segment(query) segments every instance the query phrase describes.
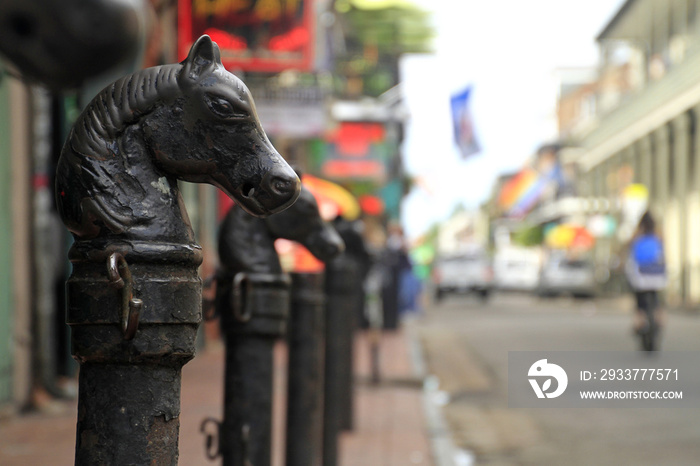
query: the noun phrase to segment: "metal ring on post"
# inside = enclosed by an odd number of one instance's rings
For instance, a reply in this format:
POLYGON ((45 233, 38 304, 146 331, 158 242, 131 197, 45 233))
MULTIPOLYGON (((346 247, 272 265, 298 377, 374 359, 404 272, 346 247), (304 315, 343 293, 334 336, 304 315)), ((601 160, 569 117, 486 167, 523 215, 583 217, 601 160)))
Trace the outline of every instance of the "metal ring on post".
POLYGON ((200 426, 200 432, 205 435, 205 454, 209 460, 213 460, 220 456, 221 456, 221 443, 220 445, 222 423, 215 419, 210 417, 203 420, 200 426), (215 433, 206 432, 208 424, 215 424, 215 433))
POLYGON ((133 298, 133 281, 131 273, 127 263, 122 254, 115 252, 108 257, 107 264, 107 270, 111 286, 117 289, 125 289, 122 293, 122 302, 121 327, 124 339, 129 340, 133 339, 138 328, 140 313, 143 303, 141 299, 133 298))
POLYGON ((251 307, 247 305, 248 301, 244 299, 242 287, 244 281, 246 285, 246 297, 250 295, 251 285, 247 272, 239 272, 234 276, 233 283, 233 313, 238 321, 244 323, 250 321, 252 315, 252 311, 251 307))
POLYGON ((234 317, 241 323, 246 323, 250 321, 253 316, 253 306, 249 301, 254 289, 260 286, 271 287, 278 287, 288 288, 291 284, 291 280, 288 274, 254 273, 238 272, 233 279, 233 294, 231 299, 231 303, 234 317), (245 293, 242 287, 245 282, 245 293))

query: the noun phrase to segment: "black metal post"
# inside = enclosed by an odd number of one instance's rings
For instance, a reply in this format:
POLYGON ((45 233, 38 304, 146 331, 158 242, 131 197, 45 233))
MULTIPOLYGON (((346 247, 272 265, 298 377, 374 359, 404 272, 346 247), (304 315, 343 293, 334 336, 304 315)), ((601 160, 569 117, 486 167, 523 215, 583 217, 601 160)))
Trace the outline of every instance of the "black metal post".
MULTIPOLYGON (((235 205, 222 222, 219 233, 219 252, 221 268, 217 275, 217 307, 226 336, 227 352, 224 420, 220 430, 220 446, 213 455, 208 447, 208 454, 215 457, 220 449, 226 466, 241 465, 269 466, 271 462, 273 357, 274 342, 286 334, 290 304, 289 287, 292 280, 284 273, 274 246, 274 239, 283 238, 299 242, 320 260, 329 260, 342 251, 343 242, 332 227, 321 219, 316 200, 309 190, 303 187, 296 203, 281 213, 262 219, 253 218, 235 205)), ((298 375, 303 378, 307 375, 302 370, 298 375)))
POLYGON ((73 329, 73 355, 81 363, 76 449, 76 465, 177 465, 178 447, 181 367, 194 356, 196 331, 201 318, 201 281, 196 270, 203 259, 178 188, 178 179, 215 184, 253 214, 263 217, 287 208, 299 196, 300 180, 270 144, 256 119, 248 88, 222 66, 218 46, 206 35, 196 41, 182 63, 144 69, 116 81, 99 93, 78 117, 63 148, 57 169, 55 190, 59 213, 76 240, 70 254, 74 270, 67 283, 67 320, 73 329))
POLYGON ((342 261, 331 265, 327 270, 327 274, 333 274, 336 267, 347 270, 345 278, 328 279, 338 283, 339 293, 345 295, 350 309, 344 325, 341 353, 339 391, 339 429, 348 431, 353 429, 354 397, 353 373, 354 367, 354 339, 356 331, 368 320, 365 314, 365 303, 367 296, 365 288, 367 278, 372 265, 372 259, 363 235, 364 225, 361 220, 349 221, 339 216, 333 223, 346 246, 342 261))
POLYGON ((221 430, 220 447, 224 466, 270 465, 272 448, 273 353, 275 342, 286 334, 290 299, 289 295, 290 279, 287 274, 239 273, 233 278, 233 288, 229 295, 232 301, 229 308, 233 312, 221 314, 226 340, 226 364, 224 410, 224 418, 221 430))
POLYGON ((201 261, 201 250, 174 246, 165 250, 160 245, 134 244, 117 252, 115 248, 101 249, 92 244, 80 242, 74 245, 70 257, 74 270, 67 283, 67 322, 72 328, 73 355, 80 363, 78 415, 75 465, 159 464, 176 466, 178 457, 181 367, 194 356, 196 332, 201 318, 201 282, 196 271, 201 261))
POLYGON ((351 301, 349 314, 345 323, 346 327, 344 331, 345 338, 343 347, 340 354, 342 359, 340 367, 342 368, 340 387, 339 404, 340 406, 339 427, 341 431, 350 431, 354 429, 354 410, 355 405, 354 396, 354 385, 355 338, 359 325, 360 316, 362 316, 365 302, 365 295, 363 287, 363 276, 356 273, 352 291, 348 295, 348 299, 351 301))
POLYGON ((317 466, 322 464, 323 394, 325 302, 323 273, 291 273, 292 279, 289 336, 288 406, 287 411, 286 466, 317 466))
POLYGON ((362 298, 358 294, 359 268, 357 264, 346 252, 329 262, 326 267, 326 300, 325 315, 326 319, 325 338, 324 410, 323 433, 323 466, 333 466, 337 464, 338 452, 338 436, 343 426, 347 424, 352 417, 353 353, 352 349, 355 326, 357 300, 362 298))

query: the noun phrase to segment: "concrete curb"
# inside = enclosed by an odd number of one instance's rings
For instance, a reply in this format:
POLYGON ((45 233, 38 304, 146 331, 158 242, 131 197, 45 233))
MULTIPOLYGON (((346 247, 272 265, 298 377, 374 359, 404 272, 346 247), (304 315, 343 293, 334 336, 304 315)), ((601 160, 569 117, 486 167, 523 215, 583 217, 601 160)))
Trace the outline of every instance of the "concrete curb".
POLYGON ((423 394, 422 398, 425 417, 435 466, 468 466, 472 464, 470 460, 471 455, 457 448, 453 442, 451 433, 443 416, 441 406, 438 400, 442 394, 439 390, 439 382, 436 376, 428 374, 422 347, 416 333, 415 324, 411 322, 404 322, 405 333, 414 376, 423 381, 423 394))

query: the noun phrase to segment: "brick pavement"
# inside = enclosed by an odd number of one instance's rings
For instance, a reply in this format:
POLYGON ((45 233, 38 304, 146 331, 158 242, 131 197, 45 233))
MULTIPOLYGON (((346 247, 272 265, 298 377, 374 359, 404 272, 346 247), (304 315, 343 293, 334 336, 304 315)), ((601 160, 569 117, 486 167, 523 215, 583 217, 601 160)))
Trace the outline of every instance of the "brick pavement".
MULTIPOLYGON (((429 438, 424 416, 420 381, 414 378, 405 334, 399 331, 383 333, 380 348, 381 381, 377 386, 370 383, 370 361, 368 341, 365 335, 358 335, 356 342, 356 376, 354 429, 341 435, 339 448, 340 454, 339 466, 380 466, 433 465, 429 438)), ((76 401, 52 402, 50 413, 36 413, 0 419, 0 466, 68 466, 73 464, 76 401)), ((222 418, 224 347, 217 341, 199 350, 197 357, 183 368, 180 441, 180 465, 191 466, 220 464, 220 460, 212 462, 204 457, 204 439, 198 428, 203 418, 209 417, 222 418)), ((283 362, 285 358, 284 348, 281 344, 276 357, 279 368, 276 375, 280 381, 284 380, 283 362)), ((277 466, 282 464, 282 443, 278 440, 275 444, 277 466)), ((276 417, 277 433, 283 432, 283 420, 279 414, 283 409, 282 402, 276 417)), ((284 394, 282 384, 278 384, 277 399, 283 402, 284 394)))
POLYGON ((379 385, 373 385, 369 382, 371 370, 368 338, 364 335, 357 336, 356 347, 355 430, 341 435, 340 450, 340 466, 390 466, 429 465, 433 464, 428 435, 423 409, 421 381, 414 377, 406 337, 403 332, 385 332, 381 338, 379 355, 381 376, 379 385))

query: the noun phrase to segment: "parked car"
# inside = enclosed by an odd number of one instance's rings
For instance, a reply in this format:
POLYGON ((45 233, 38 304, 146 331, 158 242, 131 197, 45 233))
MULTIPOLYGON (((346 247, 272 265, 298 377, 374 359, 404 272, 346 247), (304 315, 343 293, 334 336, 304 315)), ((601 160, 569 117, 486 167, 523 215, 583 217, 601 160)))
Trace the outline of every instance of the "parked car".
POLYGON ((531 292, 537 288, 539 281, 540 270, 539 263, 521 258, 511 258, 507 259, 497 260, 494 263, 494 279, 495 287, 500 290, 517 291, 527 291, 531 292))
POLYGON ((568 257, 562 252, 551 253, 544 262, 540 275, 538 290, 539 296, 554 296, 564 294, 570 294, 576 297, 590 297, 594 296, 596 287, 595 272, 595 266, 592 260, 587 258, 575 257, 568 257))
POLYGON ((529 248, 513 246, 506 246, 499 249, 496 253, 493 266, 494 270, 494 285, 498 290, 511 291, 522 291, 533 292, 538 287, 541 265, 541 252, 539 248, 529 248))
POLYGON ((439 301, 449 294, 454 293, 477 293, 482 300, 487 300, 492 290, 493 282, 493 271, 490 257, 483 251, 459 254, 438 258, 433 269, 433 279, 435 286, 435 298, 439 301))

